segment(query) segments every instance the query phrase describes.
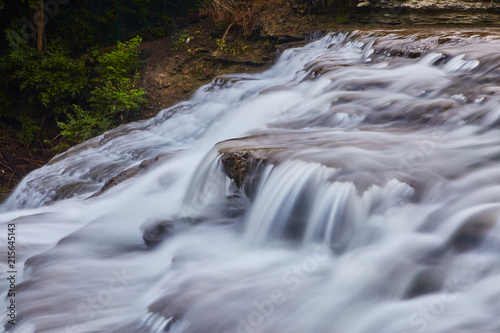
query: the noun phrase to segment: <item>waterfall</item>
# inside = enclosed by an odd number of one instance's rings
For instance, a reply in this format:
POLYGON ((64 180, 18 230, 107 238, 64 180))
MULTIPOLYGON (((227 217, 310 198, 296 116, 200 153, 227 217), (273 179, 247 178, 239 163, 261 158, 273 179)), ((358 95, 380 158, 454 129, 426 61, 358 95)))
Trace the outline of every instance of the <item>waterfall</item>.
POLYGON ((333 32, 300 48, 285 49, 271 68, 261 73, 225 75, 200 88, 190 99, 160 113, 152 119, 121 126, 58 155, 45 166, 29 174, 0 208, 0 228, 15 235, 15 264, 9 266, 7 236, 0 240, 4 255, 1 264, 2 328, 8 333, 57 332, 175 333, 340 332, 352 333, 459 332, 500 332, 500 121, 500 33, 495 28, 478 31, 437 29, 405 30, 333 32), (11 304, 15 302, 15 326, 11 322, 11 304))

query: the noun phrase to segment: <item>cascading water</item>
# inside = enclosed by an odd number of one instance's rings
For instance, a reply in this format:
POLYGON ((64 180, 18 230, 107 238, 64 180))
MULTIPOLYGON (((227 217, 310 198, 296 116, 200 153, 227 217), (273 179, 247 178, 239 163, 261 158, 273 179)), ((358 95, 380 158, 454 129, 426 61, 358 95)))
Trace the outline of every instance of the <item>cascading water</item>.
POLYGON ((146 332, 197 333, 306 332, 393 333, 416 332, 500 332, 500 129, 500 31, 400 31, 334 33, 300 48, 286 50, 272 68, 260 74, 223 76, 197 91, 191 100, 164 111, 153 119, 123 126, 69 150, 26 177, 0 209, 1 234, 15 223, 16 243, 16 296, 8 296, 9 283, 6 236, 0 242, 4 252, 0 265, 4 332, 146 332), (11 299, 16 301, 15 326, 8 324, 11 299), (146 246, 142 238, 145 231, 154 239, 146 246))

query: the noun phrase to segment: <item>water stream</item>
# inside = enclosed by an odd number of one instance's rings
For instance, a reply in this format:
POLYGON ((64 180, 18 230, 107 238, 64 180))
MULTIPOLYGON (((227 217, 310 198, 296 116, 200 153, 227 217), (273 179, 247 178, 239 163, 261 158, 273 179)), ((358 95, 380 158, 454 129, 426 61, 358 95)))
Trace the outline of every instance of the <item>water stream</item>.
MULTIPOLYGON (((419 30, 334 32, 303 47, 283 51, 272 68, 262 73, 224 76, 199 89, 190 100, 163 111, 150 120, 129 124, 79 145, 27 176, 0 209, 1 235, 15 223, 16 243, 16 297, 9 296, 8 252, 0 251, 1 320, 5 332, 227 333, 278 332, 407 333, 411 332, 500 333, 500 30, 419 30), (229 178, 223 152, 245 153, 239 162, 248 167, 239 180, 229 178), (166 230, 165 240, 146 245, 142 235, 154 230, 166 230), (16 326, 8 324, 10 299, 16 300, 16 326), (134 175, 117 180, 123 173, 134 175)), ((7 250, 7 238, 1 238, 0 247, 7 250)))

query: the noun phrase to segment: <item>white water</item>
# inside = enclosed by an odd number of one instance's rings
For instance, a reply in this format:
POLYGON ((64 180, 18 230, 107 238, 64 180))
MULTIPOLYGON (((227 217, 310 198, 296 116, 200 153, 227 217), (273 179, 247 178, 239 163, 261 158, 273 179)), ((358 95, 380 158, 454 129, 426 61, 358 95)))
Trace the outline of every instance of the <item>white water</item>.
MULTIPOLYGON (((497 30, 480 33, 439 31, 415 33, 361 32, 329 35, 302 48, 284 51, 276 65, 262 74, 221 77, 198 91, 191 100, 163 112, 151 120, 127 125, 80 145, 28 176, 0 209, 0 227, 6 232, 8 223, 16 224, 17 314, 15 327, 7 324, 7 291, 2 294, 2 320, 6 332, 221 332, 345 332, 349 333, 460 332, 500 332, 500 129, 500 41, 497 30), (252 200, 245 197, 225 175, 220 164, 219 147, 258 150, 267 158, 252 200), (161 153, 160 161, 143 173, 91 198, 108 179, 161 153), (147 249, 142 239, 144 229, 161 221, 173 220, 175 232, 154 249, 147 249), (410 44, 425 50, 416 60, 403 56, 410 44)), ((1 252, 0 290, 8 290, 6 251, 1 252)), ((0 247, 7 249, 6 237, 1 238, 0 247)))

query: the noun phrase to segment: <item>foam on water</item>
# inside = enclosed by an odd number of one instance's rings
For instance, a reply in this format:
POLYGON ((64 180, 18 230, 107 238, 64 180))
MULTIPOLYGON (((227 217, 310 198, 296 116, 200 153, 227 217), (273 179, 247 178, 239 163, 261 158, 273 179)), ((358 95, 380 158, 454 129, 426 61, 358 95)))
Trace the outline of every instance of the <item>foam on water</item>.
MULTIPOLYGON (((494 76, 500 62, 500 42, 497 31, 478 33, 439 31, 411 35, 379 31, 330 34, 303 47, 284 51, 274 66, 261 74, 223 76, 198 90, 191 99, 159 113, 155 118, 121 127, 77 146, 27 176, 0 209, 0 228, 15 222, 17 238, 17 326, 7 325, 6 292, 2 293, 2 318, 6 332, 209 332, 347 332, 351 333, 454 332, 500 332, 500 183, 500 132, 498 128, 500 101, 500 79, 494 76), (257 152, 264 158, 257 171, 254 195, 248 198, 225 173, 219 148, 257 152), (144 230, 165 220, 173 224, 173 233, 155 248, 147 248, 142 239, 144 230), (123 171, 140 165, 147 158, 157 162, 144 172, 102 192, 98 192, 106 182, 123 171), (418 58, 409 45, 425 45, 418 58)), ((7 291, 7 260, 5 252, 0 263, 0 286, 7 291)), ((0 246, 7 249, 5 237, 0 246)))

